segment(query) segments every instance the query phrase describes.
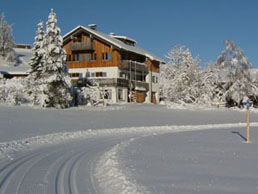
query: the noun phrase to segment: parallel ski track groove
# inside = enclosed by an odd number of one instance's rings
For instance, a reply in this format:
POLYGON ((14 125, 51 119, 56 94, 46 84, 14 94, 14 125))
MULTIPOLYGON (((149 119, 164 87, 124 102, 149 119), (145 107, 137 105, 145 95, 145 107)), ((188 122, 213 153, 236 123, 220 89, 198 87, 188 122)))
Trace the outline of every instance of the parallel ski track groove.
POLYGON ((38 192, 46 194, 50 193, 61 194, 77 194, 82 193, 95 194, 99 193, 97 189, 96 181, 94 177, 94 163, 103 152, 121 141, 120 137, 116 137, 111 139, 104 139, 100 142, 93 140, 85 142, 65 142, 65 144, 60 144, 48 146, 44 146, 31 151, 31 152, 18 153, 14 160, 6 163, 2 163, 0 170, 0 194, 7 194, 36 193, 38 192), (84 186, 84 180, 79 179, 81 175, 85 176, 87 184, 84 186), (44 187, 42 191, 37 189, 37 185, 41 186, 42 182, 44 187), (84 170, 80 171, 81 166, 84 170), (34 175, 36 179, 33 179, 34 175), (91 150, 96 150, 96 152, 91 150))
POLYGON ((77 153, 73 154, 71 154, 73 155, 69 157, 69 159, 64 161, 59 168, 57 174, 56 173, 55 184, 55 193, 58 194, 63 194, 65 193, 64 189, 63 185, 64 187, 65 178, 65 174, 67 170, 68 169, 64 168, 66 164, 67 165, 74 157, 75 156, 79 154, 77 153))
POLYGON ((79 155, 75 160, 72 165, 69 171, 68 180, 68 185, 70 194, 79 194, 76 183, 76 177, 78 169, 78 166, 82 159, 83 158, 84 158, 86 154, 87 156, 87 152, 85 152, 81 154, 81 152, 79 155))
POLYGON ((56 150, 51 153, 46 152, 48 153, 47 154, 35 161, 26 171, 19 183, 16 191, 16 194, 19 194, 20 193, 20 189, 22 185, 23 181, 24 183, 25 178, 28 174, 30 170, 34 167, 35 167, 36 163, 37 165, 38 163, 51 155, 55 154, 57 152, 56 150))
POLYGON ((3 173, 5 171, 8 171, 7 173, 3 178, 0 183, 0 193, 4 193, 4 191, 5 191, 8 184, 7 182, 8 180, 13 174, 16 170, 24 164, 28 162, 35 157, 41 154, 42 153, 35 153, 33 154, 32 154, 21 157, 21 158, 25 160, 23 160, 20 162, 19 162, 20 158, 17 159, 9 165, 7 165, 4 167, 3 167, 1 172, 0 171, 0 176, 1 178, 1 173, 3 173), (8 170, 8 168, 15 164, 15 163, 19 163, 18 164, 11 168, 10 168, 9 172, 8 170))

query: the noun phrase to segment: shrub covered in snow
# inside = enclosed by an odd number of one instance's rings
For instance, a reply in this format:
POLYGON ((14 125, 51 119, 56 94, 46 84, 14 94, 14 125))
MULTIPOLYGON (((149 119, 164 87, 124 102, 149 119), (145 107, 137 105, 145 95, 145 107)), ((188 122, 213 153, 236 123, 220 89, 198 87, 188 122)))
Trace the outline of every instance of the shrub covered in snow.
POLYGON ((14 79, 10 79, 4 80, 6 79, 0 79, 0 101, 3 102, 8 103, 13 105, 17 105, 31 102, 31 98, 29 94, 27 92, 28 80, 26 79, 12 78, 14 79))
POLYGON ((98 103, 98 99, 99 93, 98 89, 95 87, 88 86, 86 87, 78 88, 77 91, 77 104, 80 105, 96 105, 94 104, 98 103))

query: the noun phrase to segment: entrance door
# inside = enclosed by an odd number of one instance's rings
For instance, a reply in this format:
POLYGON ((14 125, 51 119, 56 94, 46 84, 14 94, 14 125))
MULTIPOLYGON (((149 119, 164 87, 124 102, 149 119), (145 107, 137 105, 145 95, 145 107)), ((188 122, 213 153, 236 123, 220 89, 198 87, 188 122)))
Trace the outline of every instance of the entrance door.
POLYGON ((156 93, 154 92, 152 92, 152 97, 151 102, 155 104, 156 104, 156 93))
POLYGON ((136 93, 136 102, 139 103, 143 103, 145 100, 145 92, 143 91, 138 91, 134 92, 136 93))

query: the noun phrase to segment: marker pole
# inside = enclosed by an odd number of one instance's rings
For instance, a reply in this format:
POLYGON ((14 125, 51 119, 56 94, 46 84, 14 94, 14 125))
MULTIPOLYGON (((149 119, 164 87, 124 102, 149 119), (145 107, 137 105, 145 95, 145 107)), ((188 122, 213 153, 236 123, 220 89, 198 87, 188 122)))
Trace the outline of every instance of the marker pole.
POLYGON ((248 106, 247 111, 247 137, 246 135, 247 139, 247 143, 250 143, 250 111, 248 106))

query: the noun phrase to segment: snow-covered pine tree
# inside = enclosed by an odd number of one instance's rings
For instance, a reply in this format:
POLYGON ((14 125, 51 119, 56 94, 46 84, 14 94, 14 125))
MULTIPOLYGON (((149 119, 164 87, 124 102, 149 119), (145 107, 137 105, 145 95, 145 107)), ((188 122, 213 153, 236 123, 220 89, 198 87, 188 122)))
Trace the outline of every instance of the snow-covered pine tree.
POLYGON ((63 47, 63 39, 60 33, 60 28, 56 26, 57 20, 56 15, 52 8, 46 24, 46 32, 44 36, 43 40, 42 71, 42 85, 43 93, 48 97, 44 101, 42 105, 43 107, 47 107, 66 108, 70 106, 71 100, 71 86, 72 88, 71 80, 68 73, 68 69, 66 65, 66 55, 65 51, 63 47))
POLYGON ((246 96, 253 96, 256 87, 255 86, 252 82, 250 74, 249 69, 251 66, 251 64, 248 59, 244 55, 244 53, 240 48, 236 47, 235 43, 231 40, 227 39, 224 43, 226 47, 225 49, 218 58, 217 63, 218 67, 225 72, 227 72, 227 78, 223 81, 225 82, 224 86, 226 99, 228 107, 229 106, 235 106, 233 105, 241 106, 241 102, 245 95, 246 96))
POLYGON ((44 31, 43 30, 44 25, 43 22, 39 22, 41 23, 38 23, 38 27, 35 38, 33 39, 35 40, 33 46, 33 56, 30 60, 30 65, 31 67, 30 72, 30 76, 35 80, 40 78, 42 67, 41 61, 44 51, 42 48, 43 46, 44 31))
POLYGON ((30 63, 30 73, 28 77, 27 77, 29 85, 27 87, 27 91, 31 98, 32 103, 35 105, 40 105, 47 99, 47 95, 43 93, 42 76, 42 58, 44 53, 43 46, 44 31, 43 30, 44 26, 44 22, 40 22, 37 26, 38 26, 35 38, 34 37, 33 51, 33 55, 30 60, 29 65, 30 63))
POLYGON ((170 61, 165 65, 162 68, 163 73, 161 75, 161 79, 163 83, 162 91, 164 96, 168 101, 180 103, 180 102, 189 103, 194 103, 198 101, 199 91, 199 77, 198 75, 199 71, 197 67, 199 61, 198 57, 194 58, 192 56, 190 50, 185 48, 185 46, 178 45, 169 52, 167 57, 170 61))
POLYGON ((16 64, 17 60, 17 57, 15 52, 13 48, 15 47, 14 38, 13 39, 12 29, 10 25, 9 26, 5 20, 5 15, 3 12, 1 15, 0 32, 0 57, 4 60, 13 64, 16 64))

